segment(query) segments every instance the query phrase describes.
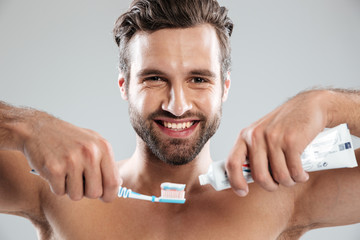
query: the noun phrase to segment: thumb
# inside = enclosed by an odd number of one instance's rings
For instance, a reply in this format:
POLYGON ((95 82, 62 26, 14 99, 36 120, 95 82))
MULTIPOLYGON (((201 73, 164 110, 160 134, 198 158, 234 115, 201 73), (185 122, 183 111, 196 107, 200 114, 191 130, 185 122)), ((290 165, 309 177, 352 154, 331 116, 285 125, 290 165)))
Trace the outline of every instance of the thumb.
POLYGON ((225 164, 225 168, 227 172, 229 181, 232 188, 236 194, 242 197, 246 196, 249 191, 248 185, 245 176, 244 178, 243 165, 245 170, 250 168, 245 164, 249 164, 246 159, 247 153, 247 146, 244 140, 239 137, 228 158, 225 164))

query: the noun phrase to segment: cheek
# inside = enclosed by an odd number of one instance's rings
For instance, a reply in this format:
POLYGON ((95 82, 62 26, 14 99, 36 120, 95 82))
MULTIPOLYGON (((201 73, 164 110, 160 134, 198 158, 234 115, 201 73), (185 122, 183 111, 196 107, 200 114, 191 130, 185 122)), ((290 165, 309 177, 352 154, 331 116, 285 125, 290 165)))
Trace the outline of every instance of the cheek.
POLYGON ((205 94, 197 94, 196 101, 198 108, 200 108, 202 112, 212 115, 217 112, 218 112, 220 107, 222 103, 221 99, 221 91, 212 91, 212 92, 205 94))
POLYGON ((143 91, 138 91, 140 92, 135 92, 135 94, 129 96, 129 101, 131 101, 133 107, 135 107, 138 112, 142 115, 146 116, 159 108, 159 102, 158 98, 156 94, 150 94, 149 92, 143 91))

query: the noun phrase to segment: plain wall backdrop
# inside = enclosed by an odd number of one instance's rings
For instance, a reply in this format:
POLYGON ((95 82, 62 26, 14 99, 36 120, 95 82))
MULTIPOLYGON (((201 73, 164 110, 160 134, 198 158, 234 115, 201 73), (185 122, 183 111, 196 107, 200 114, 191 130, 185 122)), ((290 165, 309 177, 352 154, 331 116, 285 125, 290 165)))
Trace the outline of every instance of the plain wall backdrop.
MULTIPOLYGON (((117 17, 128 8, 131 0, 107 0, 103 1, 85 0, 70 1, 34 0, 0 0, 0 100, 16 105, 29 106, 45 111, 81 127, 93 129, 102 135, 112 144, 117 161, 129 157, 135 149, 135 134, 128 120, 127 103, 121 99, 117 84, 117 48, 112 39, 112 27, 117 17)), ((224 104, 222 124, 212 141, 212 153, 214 159, 222 159, 227 156, 240 130, 272 110, 300 91, 314 87, 360 88, 360 0, 282 0, 266 1, 222 0, 221 4, 227 6, 235 25, 232 41, 233 53, 232 84, 228 101, 224 104)), ((0 239, 8 240, 17 239, 36 239, 36 233, 29 221, 18 217, 0 214, 0 239)), ((351 226, 321 229, 306 234, 302 239, 360 239, 360 224, 351 226)))

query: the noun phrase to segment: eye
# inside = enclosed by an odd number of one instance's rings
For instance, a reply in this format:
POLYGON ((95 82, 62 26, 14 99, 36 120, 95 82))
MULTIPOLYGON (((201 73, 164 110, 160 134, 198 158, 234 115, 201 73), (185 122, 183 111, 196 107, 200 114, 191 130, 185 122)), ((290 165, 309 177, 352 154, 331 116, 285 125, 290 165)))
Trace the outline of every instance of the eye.
POLYGON ((147 87, 152 88, 154 88, 166 86, 167 82, 168 81, 164 78, 156 76, 152 76, 144 78, 142 84, 147 87))
POLYGON ((190 87, 194 89, 207 89, 211 86, 213 81, 211 79, 199 77, 192 77, 188 82, 190 87))
POLYGON ((160 77, 156 76, 151 76, 153 77, 148 77, 143 80, 145 81, 160 81, 164 80, 160 77))
POLYGON ((204 79, 199 77, 196 77, 192 79, 191 82, 196 83, 204 83, 208 82, 208 81, 204 79))

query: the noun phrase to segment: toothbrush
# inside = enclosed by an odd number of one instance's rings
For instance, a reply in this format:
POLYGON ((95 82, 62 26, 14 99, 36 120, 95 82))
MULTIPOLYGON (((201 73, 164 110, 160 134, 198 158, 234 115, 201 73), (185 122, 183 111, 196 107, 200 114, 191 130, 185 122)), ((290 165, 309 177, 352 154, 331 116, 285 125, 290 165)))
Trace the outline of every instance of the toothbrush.
POLYGON ((185 202, 185 191, 184 191, 186 184, 179 184, 173 183, 165 182, 161 184, 161 196, 159 197, 146 195, 135 192, 134 192, 130 189, 125 188, 127 187, 120 187, 118 193, 118 197, 129 198, 130 198, 155 202, 171 203, 184 204, 185 202))
MULTIPOLYGON (((172 203, 183 204, 185 203, 185 191, 184 191, 186 184, 179 184, 173 183, 165 182, 161 184, 161 196, 159 197, 151 196, 138 193, 126 188, 127 187, 119 187, 118 196, 119 197, 136 199, 149 201, 154 202, 172 203)), ((40 175, 33 169, 29 172, 35 175, 40 175)))

